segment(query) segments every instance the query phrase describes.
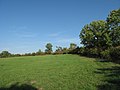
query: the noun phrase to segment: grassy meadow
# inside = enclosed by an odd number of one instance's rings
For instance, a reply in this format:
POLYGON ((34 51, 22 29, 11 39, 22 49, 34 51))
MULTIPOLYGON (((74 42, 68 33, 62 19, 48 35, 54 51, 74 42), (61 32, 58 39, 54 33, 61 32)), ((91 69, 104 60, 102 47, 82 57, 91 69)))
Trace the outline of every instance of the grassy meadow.
POLYGON ((47 55, 43 56, 31 56, 21 57, 1 58, 0 61, 0 90, 26 90, 27 87, 27 90, 98 90, 118 90, 120 87, 120 65, 110 62, 100 62, 95 59, 91 58, 82 57, 77 55, 47 55))

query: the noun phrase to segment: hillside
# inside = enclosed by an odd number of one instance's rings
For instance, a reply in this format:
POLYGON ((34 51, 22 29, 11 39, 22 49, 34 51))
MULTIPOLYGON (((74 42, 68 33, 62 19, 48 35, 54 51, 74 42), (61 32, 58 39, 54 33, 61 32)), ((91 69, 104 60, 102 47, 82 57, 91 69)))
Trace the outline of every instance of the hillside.
POLYGON ((33 56, 6 58, 1 58, 0 61, 0 90, 7 90, 5 89, 14 90, 22 90, 28 88, 30 89, 28 90, 94 90, 98 89, 103 90, 102 88, 104 87, 104 89, 109 90, 115 90, 119 88, 120 88, 120 65, 118 64, 113 63, 109 62, 98 62, 96 59, 83 57, 75 55, 47 55, 45 56, 33 56))

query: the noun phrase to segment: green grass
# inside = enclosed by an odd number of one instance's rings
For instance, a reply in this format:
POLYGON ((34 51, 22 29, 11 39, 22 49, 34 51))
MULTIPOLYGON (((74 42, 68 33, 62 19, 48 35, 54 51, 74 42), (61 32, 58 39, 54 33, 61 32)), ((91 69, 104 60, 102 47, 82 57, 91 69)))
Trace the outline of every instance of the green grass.
POLYGON ((99 62, 92 58, 88 58, 75 55, 48 55, 44 56, 31 56, 21 57, 5 58, 1 58, 0 61, 0 90, 3 90, 10 89, 11 85, 15 85, 13 86, 17 88, 16 90, 21 90, 26 86, 29 87, 29 90, 38 90, 36 89, 43 90, 94 90, 98 89, 105 90, 112 90, 113 88, 115 89, 119 88, 120 76, 120 65, 118 64, 113 63, 109 62, 99 62), (115 82, 109 82, 109 80, 113 81, 115 82), (110 86, 112 86, 111 89, 110 88, 110 86), (114 81, 116 80, 118 80, 119 81, 114 81), (21 85, 21 89, 20 88, 21 85))

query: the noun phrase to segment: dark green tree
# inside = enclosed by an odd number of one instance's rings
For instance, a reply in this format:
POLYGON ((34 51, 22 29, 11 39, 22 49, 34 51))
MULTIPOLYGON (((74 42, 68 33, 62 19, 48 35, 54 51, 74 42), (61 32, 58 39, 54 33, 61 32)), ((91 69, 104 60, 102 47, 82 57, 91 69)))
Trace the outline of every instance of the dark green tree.
POLYGON ((37 54, 34 52, 30 55, 35 56, 37 54))
POLYGON ((110 32, 111 31, 110 35, 112 40, 112 45, 115 46, 120 46, 120 9, 116 10, 111 11, 107 18, 107 23, 109 27, 110 32))
POLYGON ((111 43, 110 35, 110 31, 108 30, 107 23, 106 22, 102 20, 97 20, 99 21, 94 21, 89 24, 85 25, 81 31, 80 35, 79 35, 81 40, 81 44, 84 44, 85 47, 90 48, 97 48, 98 50, 102 50, 107 48, 110 47, 112 42, 111 43))
POLYGON ((1 56, 2 57, 10 57, 11 55, 12 54, 7 51, 2 51, 1 56))
POLYGON ((68 54, 69 50, 67 47, 63 47, 62 52, 63 50, 63 54, 68 54))
POLYGON ((36 55, 40 55, 44 53, 42 52, 40 48, 36 53, 36 55))
POLYGON ((63 52, 62 47, 58 46, 55 47, 57 48, 55 52, 57 54, 62 54, 63 52))
POLYGON ((53 47, 51 43, 47 43, 46 46, 45 53, 50 54, 52 53, 52 47, 53 47))
POLYGON ((70 45, 69 49, 72 50, 76 48, 77 48, 77 44, 73 43, 70 43, 70 45))

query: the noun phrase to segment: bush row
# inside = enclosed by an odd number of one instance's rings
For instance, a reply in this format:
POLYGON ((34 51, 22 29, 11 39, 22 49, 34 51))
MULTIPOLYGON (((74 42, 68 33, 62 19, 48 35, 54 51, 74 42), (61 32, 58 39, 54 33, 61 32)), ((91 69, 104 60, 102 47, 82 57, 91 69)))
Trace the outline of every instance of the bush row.
POLYGON ((113 47, 109 49, 105 50, 99 50, 96 48, 87 48, 83 47, 79 48, 79 53, 77 53, 83 56, 92 57, 105 59, 111 61, 116 62, 120 62, 120 46, 118 47, 113 47))
POLYGON ((111 49, 109 54, 111 59, 113 60, 111 61, 119 62, 120 64, 120 45, 119 47, 113 48, 111 49))

